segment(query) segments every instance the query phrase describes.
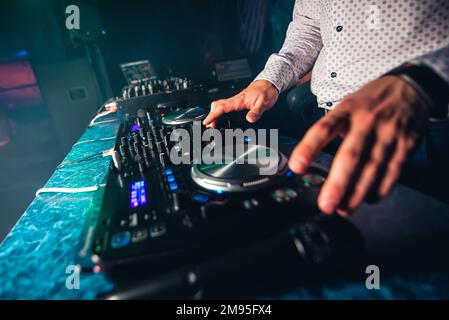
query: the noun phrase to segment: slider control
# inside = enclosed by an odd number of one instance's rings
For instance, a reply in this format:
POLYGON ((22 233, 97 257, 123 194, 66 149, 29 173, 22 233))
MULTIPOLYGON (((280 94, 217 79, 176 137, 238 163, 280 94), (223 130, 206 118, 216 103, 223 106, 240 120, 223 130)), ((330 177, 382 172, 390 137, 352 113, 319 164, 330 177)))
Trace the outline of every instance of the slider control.
POLYGON ((159 155, 159 159, 162 167, 165 167, 166 163, 166 160, 165 153, 161 152, 159 155))
POLYGON ((176 212, 180 210, 180 204, 179 197, 177 193, 172 193, 172 210, 176 212))

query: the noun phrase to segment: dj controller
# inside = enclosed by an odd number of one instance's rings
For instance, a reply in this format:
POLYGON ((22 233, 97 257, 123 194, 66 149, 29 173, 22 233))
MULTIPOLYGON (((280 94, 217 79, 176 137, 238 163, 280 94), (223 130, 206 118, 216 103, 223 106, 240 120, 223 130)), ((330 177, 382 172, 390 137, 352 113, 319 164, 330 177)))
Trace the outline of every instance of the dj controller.
MULTIPOLYGON (((280 137, 278 147, 245 138, 241 141, 226 141, 226 130, 242 125, 226 115, 219 122, 216 131, 226 143, 221 146, 214 140, 200 143, 200 154, 207 150, 212 154, 226 155, 223 161, 211 164, 196 160, 192 157, 195 141, 190 141, 185 151, 174 134, 180 130, 193 135, 194 127, 206 130, 201 123, 209 111, 204 107, 185 105, 185 101, 174 101, 134 100, 131 110, 128 105, 126 115, 118 131, 114 155, 101 204, 99 217, 86 233, 83 252, 90 248, 89 260, 93 263, 92 270, 104 272, 112 279, 140 285, 144 279, 150 279, 152 288, 157 287, 150 297, 179 296, 180 288, 191 287, 201 279, 202 284, 220 282, 231 283, 230 279, 247 279, 249 274, 270 274, 276 270, 286 276, 288 270, 297 273, 299 269, 305 278, 309 278, 323 268, 340 267, 357 259, 344 259, 348 256, 362 257, 362 242, 354 228, 341 217, 323 217, 316 205, 317 195, 326 177, 326 171, 314 166, 304 175, 295 175, 288 169, 287 159, 295 144, 291 139, 280 137), (255 155, 255 161, 235 161, 240 149, 245 156, 255 155), (173 163, 173 155, 179 155, 185 161, 173 163), (266 167, 269 162, 270 174, 261 174, 266 167), (234 158, 225 159, 230 150, 234 158)), ((118 104, 128 101, 123 98, 118 104)))

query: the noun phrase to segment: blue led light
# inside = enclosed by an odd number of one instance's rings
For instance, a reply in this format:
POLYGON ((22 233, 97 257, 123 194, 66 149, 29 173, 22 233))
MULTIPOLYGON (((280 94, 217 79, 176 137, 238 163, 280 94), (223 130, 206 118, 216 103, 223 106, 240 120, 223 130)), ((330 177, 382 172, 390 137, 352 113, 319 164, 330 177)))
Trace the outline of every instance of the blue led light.
POLYGON ((252 140, 250 137, 246 136, 244 138, 245 143, 246 142, 251 142, 252 140))
POLYGON ((223 194, 223 190, 214 190, 215 193, 219 194, 223 194))
POLYGON ((165 172, 166 175, 171 175, 173 173, 172 169, 166 169, 165 172))
POLYGON ((17 51, 15 54, 15 57, 20 58, 26 57, 28 56, 28 52, 25 50, 19 50, 21 51, 17 51))
POLYGON ((118 233, 113 236, 111 240, 111 247, 115 249, 121 248, 124 247, 129 244, 130 240, 130 233, 128 232, 121 232, 123 233, 118 233))
POLYGON ((294 173, 290 170, 288 170, 286 174, 287 177, 291 177, 293 174, 294 173))
POLYGON ((175 181, 175 177, 172 175, 168 175, 167 178, 168 182, 171 182, 175 181))
POLYGON ((169 186, 171 191, 174 191, 178 189, 178 186, 176 182, 171 182, 169 186))
POLYGON ((208 195, 198 193, 193 196, 193 198, 196 202, 205 203, 209 200, 209 196, 206 196, 208 195))

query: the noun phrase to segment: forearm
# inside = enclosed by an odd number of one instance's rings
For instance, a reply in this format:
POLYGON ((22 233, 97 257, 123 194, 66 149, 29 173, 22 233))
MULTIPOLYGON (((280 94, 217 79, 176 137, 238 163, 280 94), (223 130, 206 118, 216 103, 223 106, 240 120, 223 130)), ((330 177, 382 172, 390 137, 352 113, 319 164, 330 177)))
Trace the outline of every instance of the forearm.
POLYGON ((266 80, 272 83, 280 92, 284 91, 293 85, 304 76, 312 69, 315 62, 322 47, 322 43, 320 31, 318 5, 313 1, 296 1, 293 14, 293 19, 288 28, 284 44, 280 52, 270 56, 263 71, 257 76, 255 80, 266 80))

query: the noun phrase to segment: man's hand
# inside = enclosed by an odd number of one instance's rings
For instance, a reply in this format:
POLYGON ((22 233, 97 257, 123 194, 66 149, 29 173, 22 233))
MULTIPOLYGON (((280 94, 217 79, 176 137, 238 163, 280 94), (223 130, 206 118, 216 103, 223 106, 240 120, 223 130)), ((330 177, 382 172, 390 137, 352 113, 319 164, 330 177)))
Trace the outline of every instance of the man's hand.
POLYGON ((211 110, 208 116, 204 119, 203 123, 205 126, 212 127, 216 127, 216 120, 225 113, 226 113, 248 109, 249 111, 246 116, 248 122, 253 123, 257 121, 265 111, 272 107, 277 101, 279 94, 273 84, 265 80, 258 80, 251 83, 248 87, 238 94, 228 99, 225 99, 212 102, 211 106, 211 110))
POLYGON ((391 76, 386 76, 370 83, 346 98, 333 110, 311 127, 293 152, 289 161, 289 166, 294 173, 303 173, 317 155, 321 149, 338 135, 343 135, 344 139, 335 157, 327 179, 318 198, 318 205, 324 213, 330 214, 336 211, 342 215, 346 215, 358 207, 370 191, 380 198, 387 196, 400 174, 402 166, 406 160, 409 153, 417 143, 425 127, 427 120, 427 108, 413 87, 399 77, 391 76))

